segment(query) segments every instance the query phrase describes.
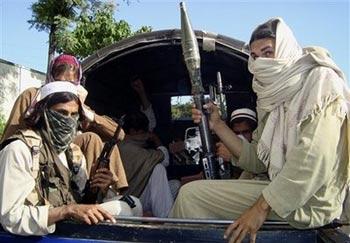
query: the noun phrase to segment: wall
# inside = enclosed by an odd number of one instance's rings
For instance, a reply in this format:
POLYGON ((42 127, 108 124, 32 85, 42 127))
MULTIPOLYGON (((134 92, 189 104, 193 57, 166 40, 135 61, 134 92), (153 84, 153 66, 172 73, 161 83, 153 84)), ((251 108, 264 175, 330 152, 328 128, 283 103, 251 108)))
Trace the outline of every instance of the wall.
POLYGON ((40 87, 45 81, 45 73, 44 73, 15 64, 2 59, 0 59, 0 114, 4 116, 6 120, 7 119, 11 111, 13 105, 16 99, 21 92, 30 87, 40 87))

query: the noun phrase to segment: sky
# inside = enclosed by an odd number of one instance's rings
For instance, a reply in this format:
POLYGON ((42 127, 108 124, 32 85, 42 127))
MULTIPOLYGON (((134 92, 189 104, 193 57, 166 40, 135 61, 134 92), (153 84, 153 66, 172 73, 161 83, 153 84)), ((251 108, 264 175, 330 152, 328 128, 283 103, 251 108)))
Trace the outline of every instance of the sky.
MULTIPOLYGON (((249 41, 251 32, 256 26, 272 17, 278 16, 283 18, 293 31, 301 46, 321 46, 329 50, 334 60, 343 71, 349 79, 350 69, 350 14, 350 0, 244 0, 186 0, 188 13, 194 29, 198 29, 221 34, 244 41, 249 41)), ((29 29, 30 25, 26 22, 31 18, 30 6, 33 0, 0 0, 0 58, 30 68, 45 72, 46 68, 48 44, 48 33, 40 32, 33 28, 29 29)), ((135 31, 143 25, 151 26, 155 30, 180 28, 179 0, 131 0, 129 5, 120 0, 115 16, 117 20, 125 19, 135 31)))

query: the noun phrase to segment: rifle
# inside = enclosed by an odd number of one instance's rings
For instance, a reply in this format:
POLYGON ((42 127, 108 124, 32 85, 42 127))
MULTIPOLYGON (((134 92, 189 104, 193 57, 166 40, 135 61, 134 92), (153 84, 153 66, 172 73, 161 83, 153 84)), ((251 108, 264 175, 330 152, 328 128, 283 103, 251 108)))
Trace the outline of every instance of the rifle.
POLYGON ((199 128, 202 145, 202 161, 205 179, 219 179, 218 167, 218 163, 215 157, 213 150, 213 143, 209 128, 208 116, 207 112, 204 111, 203 106, 205 104, 204 95, 204 91, 201 78, 200 63, 200 58, 198 44, 193 30, 188 17, 184 2, 180 2, 181 20, 181 41, 183 54, 187 69, 189 73, 190 78, 192 87, 192 93, 194 101, 196 108, 202 111, 203 115, 199 124, 199 128))
MULTIPOLYGON (((110 157, 113 149, 119 140, 119 135, 123 125, 124 121, 124 116, 123 116, 119 119, 118 124, 118 126, 113 136, 109 141, 105 143, 100 155, 99 156, 97 160, 97 163, 96 170, 103 168, 107 168, 108 169, 110 168, 109 163, 110 165, 110 157)), ((84 188, 85 194, 83 200, 84 203, 89 203, 93 204, 97 201, 101 202, 102 200, 102 195, 101 191, 97 188, 91 188, 90 185, 90 180, 88 180, 85 189, 84 188)))
MULTIPOLYGON (((217 72, 217 81, 216 85, 209 85, 209 92, 210 98, 219 108, 221 114, 220 115, 222 120, 226 120, 227 116, 226 98, 225 97, 224 92, 224 88, 222 83, 221 74, 220 72, 217 72)), ((219 166, 219 174, 221 179, 230 179, 231 177, 231 171, 230 166, 224 163, 224 161, 222 157, 218 157, 215 159, 217 159, 219 166)), ((213 133, 214 139, 214 140, 219 141, 219 138, 214 134, 213 133)))

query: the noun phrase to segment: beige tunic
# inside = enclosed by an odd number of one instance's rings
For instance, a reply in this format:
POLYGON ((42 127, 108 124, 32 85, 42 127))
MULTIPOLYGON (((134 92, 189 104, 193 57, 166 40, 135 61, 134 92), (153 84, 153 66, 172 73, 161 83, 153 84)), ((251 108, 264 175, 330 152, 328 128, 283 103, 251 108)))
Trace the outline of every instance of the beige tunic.
MULTIPOLYGON (((0 216, 1 214, 0 220, 3 227, 9 232, 22 235, 43 235, 54 232, 55 228, 54 224, 50 226, 48 225, 49 205, 39 206, 30 206, 25 204, 26 199, 35 187, 35 180, 32 174, 32 166, 33 164, 32 155, 27 145, 18 139, 5 147, 0 153, 0 216)), ((83 191, 87 178, 85 159, 83 158, 81 167, 80 168, 75 181, 81 192, 83 191)), ((57 163, 62 163, 67 169, 68 167, 67 161, 64 153, 62 153, 57 157, 60 159, 57 163)))
MULTIPOLYGON (((191 183, 187 185, 181 190, 173 208, 171 217, 198 218, 221 218, 230 219, 239 217, 241 213, 252 205, 261 193, 272 208, 273 212, 269 215, 268 219, 282 218, 295 227, 302 228, 317 227, 329 223, 341 214, 345 191, 348 161, 346 135, 346 121, 345 114, 341 117, 334 112, 338 110, 340 105, 336 100, 324 110, 316 115, 311 119, 302 124, 300 139, 289 155, 283 169, 272 182, 238 180, 224 181, 207 181, 191 183)), ((256 153, 256 142, 250 143, 245 142, 239 160, 237 164, 245 170, 257 173, 265 172, 266 168, 262 162, 258 160, 256 153)), ((264 126, 264 120, 260 124, 256 136, 259 137, 264 126)))

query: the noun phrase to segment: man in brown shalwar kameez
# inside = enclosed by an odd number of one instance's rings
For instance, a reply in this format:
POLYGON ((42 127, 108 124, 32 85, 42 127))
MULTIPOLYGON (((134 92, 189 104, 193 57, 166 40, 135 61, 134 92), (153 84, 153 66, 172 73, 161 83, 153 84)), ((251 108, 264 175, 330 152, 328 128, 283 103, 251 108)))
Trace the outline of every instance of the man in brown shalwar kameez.
POLYGON ((149 126, 149 122, 146 116, 143 112, 137 110, 129 113, 125 117, 125 123, 123 127, 126 133, 125 139, 121 142, 119 144, 120 151, 129 184, 129 187, 126 193, 140 198, 144 211, 150 211, 155 217, 167 217, 174 201, 170 188, 165 168, 169 163, 169 157, 167 149, 162 145, 160 139, 152 132, 148 132, 149 126))

